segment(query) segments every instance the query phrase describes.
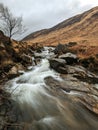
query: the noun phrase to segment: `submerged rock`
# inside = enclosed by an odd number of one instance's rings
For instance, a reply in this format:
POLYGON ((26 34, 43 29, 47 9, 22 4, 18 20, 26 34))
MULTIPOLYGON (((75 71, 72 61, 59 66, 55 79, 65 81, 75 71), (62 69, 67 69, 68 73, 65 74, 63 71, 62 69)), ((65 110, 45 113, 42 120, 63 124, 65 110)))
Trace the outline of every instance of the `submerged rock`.
POLYGON ((53 93, 53 95, 54 95, 65 98, 65 102, 66 102, 66 98, 69 99, 70 99, 74 102, 73 103, 75 102, 79 103, 77 102, 81 102, 86 108, 95 113, 98 115, 98 91, 97 93, 98 89, 97 91, 94 87, 96 87, 88 84, 82 83, 84 82, 79 82, 79 80, 77 80, 73 78, 74 79, 67 77, 69 76, 66 76, 63 81, 59 81, 55 79, 52 77, 47 77, 45 78, 45 82, 49 87, 49 89, 48 87, 49 91, 53 93))

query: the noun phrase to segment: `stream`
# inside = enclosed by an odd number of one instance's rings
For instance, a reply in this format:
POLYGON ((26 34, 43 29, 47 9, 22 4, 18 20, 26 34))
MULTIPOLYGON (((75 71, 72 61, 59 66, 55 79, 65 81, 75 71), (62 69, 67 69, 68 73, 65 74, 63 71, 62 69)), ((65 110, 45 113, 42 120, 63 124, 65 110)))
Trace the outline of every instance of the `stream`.
MULTIPOLYGON (((52 77, 51 78, 58 83, 62 83, 64 79, 60 76, 60 74, 51 69, 50 70, 48 58, 53 55, 52 51, 50 54, 48 46, 47 46, 41 54, 40 54, 43 58, 39 64, 35 66, 31 66, 29 71, 28 72, 24 72, 24 74, 12 80, 7 82, 6 87, 6 91, 10 93, 11 95, 12 100, 13 100, 17 103, 17 107, 15 108, 17 119, 17 123, 22 124, 23 126, 23 130, 98 130, 98 117, 80 103, 75 102, 77 99, 75 95, 81 95, 81 93, 77 93, 76 91, 68 92, 61 89, 59 85, 58 84, 56 88, 50 85, 51 83, 51 79, 50 81, 46 78, 52 77), (45 79, 47 79, 47 82, 46 81, 45 79), (49 84, 46 83, 50 82, 49 84)), ((66 81, 68 85, 69 84, 71 83, 70 81, 66 81)), ((18 127, 14 129, 17 130, 21 130, 18 127)), ((8 130, 13 130, 14 128, 10 129, 8 130)))

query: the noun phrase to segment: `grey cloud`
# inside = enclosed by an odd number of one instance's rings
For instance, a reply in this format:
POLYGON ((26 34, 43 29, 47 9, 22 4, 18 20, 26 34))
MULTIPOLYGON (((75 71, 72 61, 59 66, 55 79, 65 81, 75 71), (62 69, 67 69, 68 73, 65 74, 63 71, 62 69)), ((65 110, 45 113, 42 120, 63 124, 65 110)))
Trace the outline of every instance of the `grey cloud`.
MULTIPOLYGON (((82 5, 81 3, 83 3, 83 0, 35 0, 16 0, 0 0, 0 4, 1 2, 8 6, 15 15, 18 16, 22 15, 24 20, 24 24, 26 25, 28 29, 28 33, 45 28, 47 28, 51 27, 64 20, 76 14, 83 12, 83 11, 88 9, 95 5, 92 4, 92 3, 82 5)), ((93 0, 96 1, 98 0, 93 0)))

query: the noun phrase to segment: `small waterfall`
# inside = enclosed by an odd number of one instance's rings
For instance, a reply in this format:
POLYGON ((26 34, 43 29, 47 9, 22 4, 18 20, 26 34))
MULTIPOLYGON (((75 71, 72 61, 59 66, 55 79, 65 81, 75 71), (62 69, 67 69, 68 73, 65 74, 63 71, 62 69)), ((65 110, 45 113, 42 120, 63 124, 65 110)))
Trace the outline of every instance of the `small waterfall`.
POLYGON ((45 83, 45 78, 48 77, 52 77, 56 80, 58 81, 62 81, 59 74, 49 68, 49 63, 47 59, 51 54, 49 56, 49 53, 48 48, 44 48, 46 49, 41 54, 47 57, 44 59, 42 59, 41 63, 34 67, 32 67, 32 70, 28 72, 26 72, 22 75, 10 81, 6 84, 7 91, 11 93, 12 97, 12 99, 18 103, 18 105, 19 113, 17 114, 18 122, 21 122, 25 124, 28 124, 25 129, 28 130, 76 130, 97 130, 98 126, 98 123, 95 117, 93 117, 92 113, 89 112, 83 108, 80 104, 78 105, 69 100, 67 97, 59 96, 58 93, 54 92, 56 93, 55 95, 51 92, 48 91, 48 88, 52 86, 47 86, 45 83))

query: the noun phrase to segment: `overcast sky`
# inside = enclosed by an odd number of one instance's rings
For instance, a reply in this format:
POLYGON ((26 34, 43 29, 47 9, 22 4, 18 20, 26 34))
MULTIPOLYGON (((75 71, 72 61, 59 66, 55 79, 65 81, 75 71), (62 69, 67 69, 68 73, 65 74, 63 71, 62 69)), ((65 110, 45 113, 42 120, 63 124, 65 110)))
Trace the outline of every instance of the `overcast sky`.
POLYGON ((23 20, 25 25, 28 29, 28 33, 36 31, 41 29, 48 28, 49 28, 66 19, 74 15, 78 14, 95 6, 98 6, 98 0, 0 0, 0 3, 4 3, 4 5, 9 7, 13 14, 15 14, 17 16, 23 16, 23 20))

